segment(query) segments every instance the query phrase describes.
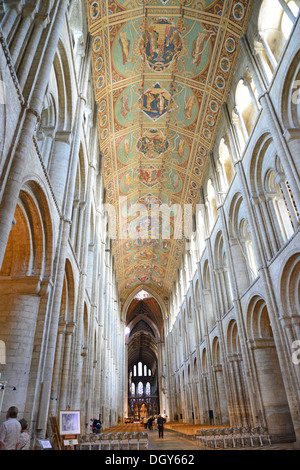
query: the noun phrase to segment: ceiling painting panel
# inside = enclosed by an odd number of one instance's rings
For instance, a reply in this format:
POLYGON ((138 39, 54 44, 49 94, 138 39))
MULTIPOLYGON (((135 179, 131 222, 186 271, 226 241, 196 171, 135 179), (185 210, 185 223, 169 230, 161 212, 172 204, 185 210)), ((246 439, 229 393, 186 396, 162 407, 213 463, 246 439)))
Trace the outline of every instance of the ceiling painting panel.
POLYGON ((209 160, 209 153, 213 145, 222 105, 226 99, 239 48, 239 37, 244 34, 251 7, 251 0, 147 0, 99 1, 87 0, 89 15, 89 28, 93 39, 92 60, 95 94, 98 107, 98 123, 103 175, 106 192, 106 202, 114 205, 117 217, 117 238, 112 241, 120 299, 124 301, 138 285, 148 286, 166 302, 176 277, 184 247, 184 236, 181 220, 184 205, 189 205, 194 212, 209 160))

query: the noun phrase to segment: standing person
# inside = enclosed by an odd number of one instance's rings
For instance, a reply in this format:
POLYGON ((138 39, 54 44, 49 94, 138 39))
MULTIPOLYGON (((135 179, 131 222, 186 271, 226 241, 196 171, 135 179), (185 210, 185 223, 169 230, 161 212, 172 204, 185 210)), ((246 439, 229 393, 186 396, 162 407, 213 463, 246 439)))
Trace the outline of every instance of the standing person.
POLYGON ((28 429, 28 425, 27 421, 23 418, 19 421, 21 425, 21 432, 19 446, 18 444, 17 450, 29 450, 30 446, 30 436, 27 429, 28 429))
POLYGON ((101 432, 102 428, 102 424, 100 420, 101 419, 98 419, 96 425, 96 434, 102 433, 101 432))
POLYGON ((144 429, 147 429, 148 421, 145 415, 144 420, 144 429))
POLYGON ((101 432, 102 427, 101 423, 99 419, 94 419, 93 424, 93 433, 98 434, 101 432))
POLYGON ((150 431, 152 431, 152 427, 153 419, 151 415, 148 420, 148 427, 150 431))
POLYGON ((163 434, 164 428, 163 426, 166 421, 165 417, 164 419, 159 413, 159 415, 157 419, 157 424, 159 433, 159 437, 163 438, 163 434))
POLYGON ((0 450, 16 450, 19 443, 21 431, 21 425, 17 419, 18 411, 18 407, 13 406, 8 409, 6 416, 6 421, 4 421, 0 427, 0 450))

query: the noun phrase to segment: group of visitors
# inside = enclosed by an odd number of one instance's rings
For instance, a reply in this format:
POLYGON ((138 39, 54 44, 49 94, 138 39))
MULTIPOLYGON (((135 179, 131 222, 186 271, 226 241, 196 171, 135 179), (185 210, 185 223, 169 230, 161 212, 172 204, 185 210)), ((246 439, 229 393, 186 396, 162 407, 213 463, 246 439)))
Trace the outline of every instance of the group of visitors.
POLYGON ((8 409, 6 416, 6 420, 1 424, 0 429, 0 450, 29 450, 30 446, 30 436, 27 429, 29 425, 25 419, 17 420, 18 412, 18 407, 13 406, 8 409))
POLYGON ((151 432, 153 429, 153 425, 155 426, 159 433, 159 438, 163 438, 163 433, 164 429, 163 426, 166 421, 166 419, 159 414, 160 415, 156 416, 144 417, 142 420, 142 424, 144 424, 144 428, 147 429, 149 429, 151 432))

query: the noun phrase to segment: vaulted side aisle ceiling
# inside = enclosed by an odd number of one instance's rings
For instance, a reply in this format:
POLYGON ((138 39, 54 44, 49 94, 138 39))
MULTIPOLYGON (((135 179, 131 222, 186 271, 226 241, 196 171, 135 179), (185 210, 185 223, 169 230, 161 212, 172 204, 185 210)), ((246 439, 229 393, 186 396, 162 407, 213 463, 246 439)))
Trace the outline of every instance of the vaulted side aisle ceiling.
POLYGON ((184 205, 189 204, 195 208, 213 144, 221 106, 226 99, 238 51, 239 38, 245 31, 250 11, 251 0, 151 0, 142 2, 138 0, 88 0, 89 29, 93 39, 92 61, 94 74, 95 95, 99 110, 98 119, 100 145, 103 156, 103 172, 107 203, 115 206, 117 218, 120 214, 126 223, 112 242, 120 297, 124 302, 129 294, 139 286, 149 287, 166 302, 171 291, 184 247, 184 239, 174 235, 174 218, 171 216, 170 239, 152 239, 151 234, 161 223, 161 218, 151 218, 150 224, 146 213, 128 213, 131 204, 142 204, 150 210, 152 204, 184 205), (150 238, 139 238, 138 231, 143 232, 145 226, 150 238))

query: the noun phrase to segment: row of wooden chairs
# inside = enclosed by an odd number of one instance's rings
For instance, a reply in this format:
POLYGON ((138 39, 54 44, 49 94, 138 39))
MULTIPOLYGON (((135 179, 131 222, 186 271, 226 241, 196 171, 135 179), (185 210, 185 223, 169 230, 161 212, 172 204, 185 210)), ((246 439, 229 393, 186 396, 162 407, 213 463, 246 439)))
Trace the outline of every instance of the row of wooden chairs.
POLYGON ((223 428, 201 429, 198 430, 196 436, 196 441, 198 446, 211 447, 217 448, 220 447, 225 448, 229 446, 233 448, 240 446, 241 447, 253 447, 256 445, 263 446, 266 442, 271 446, 271 439, 266 427, 232 427, 230 428, 223 428))
POLYGON ((148 434, 145 432, 125 432, 123 433, 111 433, 99 434, 90 436, 85 440, 80 442, 78 446, 79 450, 119 450, 126 449, 128 450, 136 448, 139 451, 143 447, 148 448, 148 434))

